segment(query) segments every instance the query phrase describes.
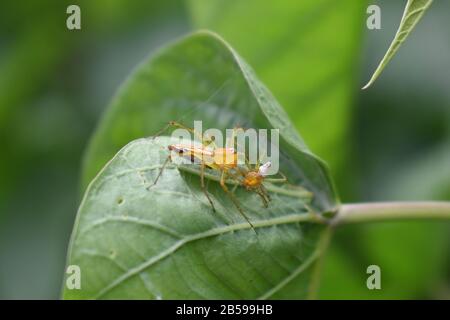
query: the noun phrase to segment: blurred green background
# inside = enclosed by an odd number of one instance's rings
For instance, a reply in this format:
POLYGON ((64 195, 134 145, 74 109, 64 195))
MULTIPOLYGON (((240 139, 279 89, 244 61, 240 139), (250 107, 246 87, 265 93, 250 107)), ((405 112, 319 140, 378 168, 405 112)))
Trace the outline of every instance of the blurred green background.
MULTIPOLYGON (((165 43, 198 28, 207 28, 218 32, 249 62, 285 108, 312 150, 329 162, 343 202, 398 200, 450 200, 450 194, 450 2, 436 1, 374 86, 366 91, 360 90, 389 45, 402 15, 404 1, 290 0, 267 2, 252 0, 131 1, 119 0, 43 1, 3 1, 0 8, 0 132, 2 147, 0 162, 0 299, 58 298, 63 276, 66 251, 80 196, 79 178, 83 151, 98 119, 119 85, 139 62, 165 43), (382 14, 382 29, 370 31, 365 27, 366 7, 370 4, 379 4, 382 14), (69 31, 66 27, 66 8, 70 3, 81 6, 81 30, 69 31)), ((320 294, 322 298, 450 298, 450 227, 448 223, 426 222, 401 222, 342 227, 336 233, 326 259, 320 294), (371 264, 380 265, 382 272, 382 291, 369 291, 366 287, 366 267, 371 264)))

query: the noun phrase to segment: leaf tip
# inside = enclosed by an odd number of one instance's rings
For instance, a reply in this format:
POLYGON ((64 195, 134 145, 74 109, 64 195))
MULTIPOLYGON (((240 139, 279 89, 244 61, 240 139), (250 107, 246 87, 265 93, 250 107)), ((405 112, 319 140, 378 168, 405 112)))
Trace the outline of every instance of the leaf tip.
POLYGON ((369 81, 368 83, 361 88, 361 90, 365 90, 371 86, 372 82, 373 81, 369 81))

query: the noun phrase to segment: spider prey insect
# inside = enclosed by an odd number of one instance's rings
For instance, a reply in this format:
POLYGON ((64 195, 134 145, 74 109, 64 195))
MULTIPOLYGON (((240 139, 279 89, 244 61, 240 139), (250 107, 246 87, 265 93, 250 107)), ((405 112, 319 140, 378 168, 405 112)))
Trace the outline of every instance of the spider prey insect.
MULTIPOLYGON (((238 155, 234 147, 218 148, 212 139, 203 135, 198 135, 193 129, 176 122, 172 121, 161 132, 172 126, 182 128, 194 133, 201 142, 200 147, 193 144, 174 144, 166 146, 170 152, 174 152, 181 157, 190 160, 191 163, 196 163, 200 164, 201 187, 213 210, 215 211, 214 204, 206 189, 205 182, 205 168, 212 169, 220 174, 220 186, 229 197, 237 209, 250 225, 253 229, 252 223, 244 212, 234 194, 236 187, 241 186, 250 191, 254 192, 260 196, 265 207, 268 207, 270 199, 266 189, 263 185, 263 181, 278 182, 285 182, 288 180, 282 175, 282 179, 270 179, 266 177, 271 164, 270 161, 262 165, 257 164, 254 168, 248 164, 247 158, 244 167, 238 165, 238 155), (226 183, 231 180, 235 186, 231 192, 226 183)), ((152 185, 148 187, 148 189, 156 184, 166 166, 171 160, 171 154, 169 154, 152 185)), ((237 130, 244 130, 241 128, 234 128, 231 140, 233 144, 237 130)))

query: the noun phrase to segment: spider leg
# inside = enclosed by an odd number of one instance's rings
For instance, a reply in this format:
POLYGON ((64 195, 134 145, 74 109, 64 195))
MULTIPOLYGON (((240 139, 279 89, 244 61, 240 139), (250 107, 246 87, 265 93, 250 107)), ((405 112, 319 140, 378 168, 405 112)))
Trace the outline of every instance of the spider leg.
POLYGON ((264 207, 267 208, 268 206, 268 198, 267 200, 266 196, 263 191, 259 188, 258 188, 256 189, 255 190, 255 191, 261 198, 263 202, 264 207))
POLYGON ((271 199, 270 195, 267 190, 262 183, 260 186, 262 192, 265 196, 269 203, 271 200, 271 199))
POLYGON ((226 173, 225 171, 222 171, 220 182, 220 184, 225 193, 229 196, 235 206, 238 210, 239 212, 245 219, 254 231, 256 232, 253 225, 247 216, 242 209, 238 201, 233 193, 231 193, 225 183, 226 173))
POLYGON ((161 176, 165 168, 170 161, 171 163, 171 155, 169 154, 163 164, 157 176, 152 184, 146 188, 148 190, 156 184, 161 176))
POLYGON ((160 130, 150 137, 153 139, 154 139, 159 136, 167 130, 168 130, 171 125, 170 121, 169 123, 168 123, 160 130))
POLYGON ((265 178, 265 181, 273 183, 283 183, 287 182, 287 177, 280 171, 277 173, 282 177, 280 178, 265 178))
POLYGON ((211 145, 215 147, 217 147, 213 140, 214 139, 209 139, 205 137, 206 136, 199 133, 192 128, 186 126, 176 121, 170 121, 165 128, 158 133, 159 135, 170 127, 175 127, 187 130, 188 131, 194 135, 205 147, 211 145))
POLYGON ((204 177, 205 164, 202 160, 200 168, 201 168, 200 176, 201 178, 201 186, 202 190, 209 202, 211 206, 213 211, 215 212, 216 210, 211 198, 210 197, 207 190, 205 186, 204 177))

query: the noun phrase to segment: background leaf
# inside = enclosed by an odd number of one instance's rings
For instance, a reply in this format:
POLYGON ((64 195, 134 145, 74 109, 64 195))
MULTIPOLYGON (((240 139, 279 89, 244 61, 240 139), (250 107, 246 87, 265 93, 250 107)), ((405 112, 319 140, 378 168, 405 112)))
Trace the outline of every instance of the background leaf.
POLYGON ((401 45, 406 39, 410 33, 414 28, 425 12, 429 7, 433 0, 408 0, 398 29, 387 51, 377 67, 368 83, 362 88, 365 89, 372 85, 395 54, 401 45))
POLYGON ((238 187, 236 194, 253 224, 257 233, 252 230, 249 225, 239 214, 216 182, 209 181, 208 189, 218 212, 213 212, 201 189, 198 175, 184 174, 175 166, 168 167, 155 187, 146 189, 154 180, 163 162, 168 157, 167 146, 171 140, 165 137, 136 140, 125 147, 115 156, 89 186, 79 210, 70 249, 68 264, 80 266, 82 274, 82 290, 65 290, 64 299, 80 298, 189 299, 205 299, 306 298, 308 291, 310 268, 320 253, 316 245, 323 225, 302 222, 311 217, 300 198, 271 192, 272 201, 268 209, 263 208, 258 196, 238 187))

